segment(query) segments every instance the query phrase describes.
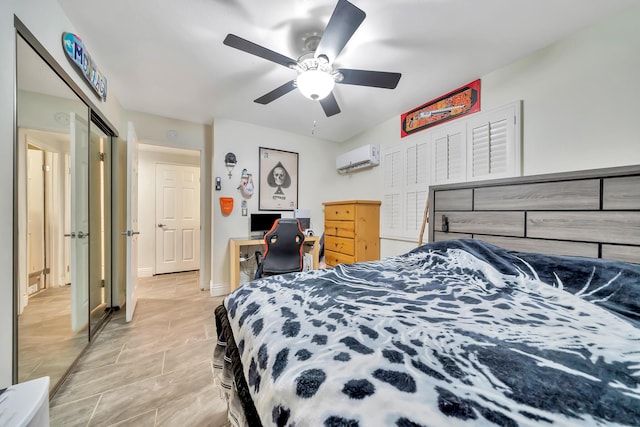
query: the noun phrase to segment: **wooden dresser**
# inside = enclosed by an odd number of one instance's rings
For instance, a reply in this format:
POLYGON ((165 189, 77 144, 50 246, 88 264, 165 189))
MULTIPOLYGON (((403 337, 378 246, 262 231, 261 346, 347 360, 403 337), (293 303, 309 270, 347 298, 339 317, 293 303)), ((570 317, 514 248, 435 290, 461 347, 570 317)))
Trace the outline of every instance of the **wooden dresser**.
POLYGON ((350 201, 323 202, 324 207, 325 259, 327 266, 334 266, 340 264, 376 260, 380 259, 380 239, 379 235, 380 225, 380 201, 364 200, 348 200, 350 201))

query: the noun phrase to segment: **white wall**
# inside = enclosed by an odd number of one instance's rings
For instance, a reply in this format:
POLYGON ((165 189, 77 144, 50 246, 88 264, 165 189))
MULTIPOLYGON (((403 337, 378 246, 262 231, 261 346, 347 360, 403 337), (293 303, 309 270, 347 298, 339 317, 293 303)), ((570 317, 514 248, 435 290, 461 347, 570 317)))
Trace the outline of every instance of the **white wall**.
MULTIPOLYGON (((168 149, 162 150, 157 146, 145 144, 141 144, 139 152, 139 195, 138 199, 139 229, 140 233, 138 241, 138 277, 152 276, 155 272, 155 246, 156 224, 156 164, 163 164, 182 165, 200 167, 200 160, 199 151, 179 149, 168 149)), ((208 258, 203 264, 209 264, 208 258)))
POLYGON ((640 87, 637 82, 640 69, 640 6, 635 6, 609 19, 585 29, 559 42, 504 68, 482 77, 482 109, 496 107, 517 99, 524 100, 523 119, 524 133, 523 137, 524 171, 525 175, 640 164, 640 138, 637 123, 640 112, 640 87))
MULTIPOLYGON (((584 29, 561 41, 489 74, 481 77, 481 107, 484 111, 523 99, 523 174, 527 175, 640 164, 640 135, 637 124, 640 113, 640 87, 637 83, 640 68, 640 7, 634 7, 605 21, 584 29)), ((378 189, 382 181, 382 167, 335 177, 333 184, 342 199, 382 199, 378 189)), ((340 148, 339 153, 370 143, 390 146, 421 138, 421 132, 400 139, 400 118, 396 116, 353 138, 340 148)), ((415 243, 381 239, 381 257, 398 254, 416 247, 415 243)), ((443 94, 454 88, 442 88, 443 94)))
MULTIPOLYGON (((330 142, 226 119, 216 119, 214 126, 214 176, 221 176, 222 190, 213 192, 213 221, 212 294, 219 295, 229 292, 229 262, 228 239, 232 237, 248 237, 249 231, 248 217, 242 217, 240 208, 242 196, 237 188, 240 183, 241 170, 245 168, 252 174, 256 192, 248 201, 248 213, 258 212, 258 157, 259 147, 271 148, 299 153, 299 191, 298 208, 311 209, 311 226, 319 236, 322 231, 324 218, 321 202, 340 199, 336 194, 340 193, 333 185, 333 176, 338 174, 335 170, 335 158, 338 151, 338 145, 330 142), (219 204, 220 197, 234 197, 234 210, 228 217, 222 215, 219 204), (228 179, 228 171, 223 162, 226 152, 234 152, 238 162, 232 172, 232 178, 228 179)), ((292 217, 293 212, 283 212, 283 216, 292 217)))

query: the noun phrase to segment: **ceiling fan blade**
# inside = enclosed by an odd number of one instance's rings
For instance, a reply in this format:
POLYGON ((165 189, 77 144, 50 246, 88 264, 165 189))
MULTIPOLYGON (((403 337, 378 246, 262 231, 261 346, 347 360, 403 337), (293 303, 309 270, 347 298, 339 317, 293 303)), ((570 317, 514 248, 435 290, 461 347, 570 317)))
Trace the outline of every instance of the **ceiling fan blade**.
POLYGON ((331 64, 340 53, 365 18, 366 16, 365 12, 355 6, 346 0, 339 0, 329 21, 315 52, 315 56, 324 55, 328 58, 331 64))
POLYGON ((391 89, 395 89, 401 77, 400 73, 383 72, 351 69, 339 69, 338 71, 343 75, 343 79, 336 83, 366 86, 391 89))
POLYGON ((273 101, 295 89, 294 80, 288 82, 277 88, 257 99, 254 102, 265 105, 273 101))
POLYGON ((330 117, 341 112, 341 111, 333 94, 334 93, 330 93, 327 97, 324 98, 319 101, 327 117, 330 117))
POLYGON ((254 55, 289 68, 293 65, 297 65, 297 61, 288 57, 256 44, 233 34, 228 34, 223 42, 226 45, 240 50, 254 55))

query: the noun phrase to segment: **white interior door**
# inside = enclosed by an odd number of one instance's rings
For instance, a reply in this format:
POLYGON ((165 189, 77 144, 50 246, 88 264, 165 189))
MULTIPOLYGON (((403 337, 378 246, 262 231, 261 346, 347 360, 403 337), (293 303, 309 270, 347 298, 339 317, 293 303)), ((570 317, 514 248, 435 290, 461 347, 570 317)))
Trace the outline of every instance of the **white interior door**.
POLYGON ((70 138, 71 208, 70 227, 71 265, 72 311, 71 316, 72 330, 76 331, 86 326, 88 322, 88 279, 89 257, 89 210, 88 191, 89 169, 89 150, 88 123, 72 112, 70 116, 70 138))
POLYGON ((45 175, 46 188, 45 192, 46 202, 45 200, 47 228, 46 230, 47 240, 47 267, 51 270, 48 279, 47 286, 56 287, 60 287, 69 283, 65 279, 65 275, 68 274, 66 267, 69 262, 67 255, 66 246, 68 238, 64 237, 66 223, 65 218, 70 206, 65 205, 68 196, 64 193, 66 189, 65 184, 66 174, 64 166, 65 158, 65 154, 57 152, 46 152, 46 162, 49 170, 45 175))
MULTIPOLYGON (((44 153, 42 150, 29 148, 27 156, 28 160, 27 185, 28 227, 27 225, 28 268, 29 278, 33 274, 44 271, 45 267, 45 238, 44 227, 45 223, 44 186, 44 173, 43 169, 44 161, 44 153)), ((40 289, 36 287, 29 286, 28 294, 40 289)), ((32 283, 32 279, 28 282, 32 283)), ((42 285, 39 281, 38 284, 42 285)))
POLYGON ((128 122, 127 150, 127 186, 126 209, 126 219, 127 229, 124 233, 127 239, 126 248, 126 322, 132 321, 137 301, 137 292, 138 250, 138 141, 134 127, 132 122, 128 122))
POLYGON ((199 269, 200 225, 200 171, 198 167, 181 165, 156 164, 156 274, 195 270, 199 269))

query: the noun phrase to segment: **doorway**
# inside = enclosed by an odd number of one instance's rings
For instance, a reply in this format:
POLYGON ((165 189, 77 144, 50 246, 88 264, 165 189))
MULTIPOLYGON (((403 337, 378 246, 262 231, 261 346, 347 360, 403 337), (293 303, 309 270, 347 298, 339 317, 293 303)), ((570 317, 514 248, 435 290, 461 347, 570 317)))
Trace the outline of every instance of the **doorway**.
POLYGON ((156 274, 174 273, 199 269, 200 249, 200 205, 199 201, 200 185, 200 167, 172 164, 157 163, 156 168, 155 184, 156 188, 156 207, 155 211, 156 221, 156 247, 155 262, 156 274))
POLYGON ((200 210, 200 151, 140 143, 139 148, 139 225, 141 232, 139 239, 139 277, 147 277, 151 275, 200 270, 200 241, 201 237, 200 210))

